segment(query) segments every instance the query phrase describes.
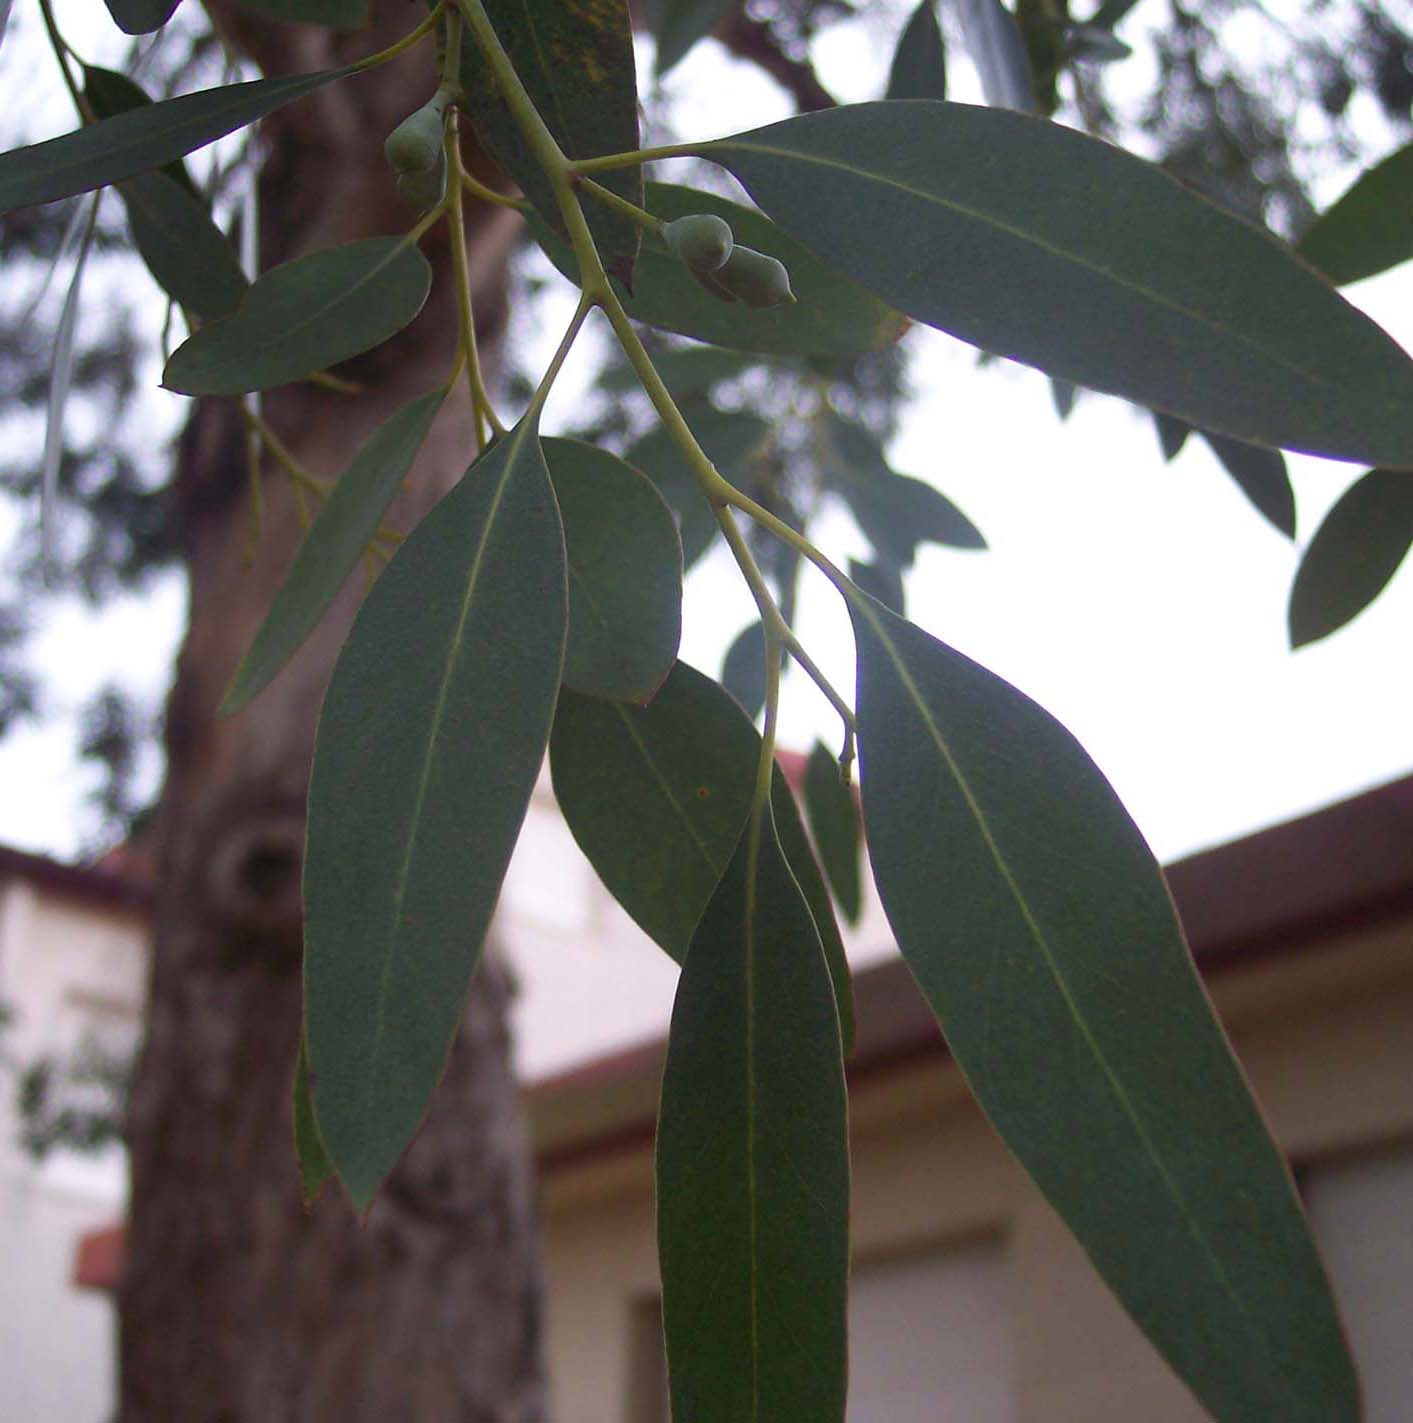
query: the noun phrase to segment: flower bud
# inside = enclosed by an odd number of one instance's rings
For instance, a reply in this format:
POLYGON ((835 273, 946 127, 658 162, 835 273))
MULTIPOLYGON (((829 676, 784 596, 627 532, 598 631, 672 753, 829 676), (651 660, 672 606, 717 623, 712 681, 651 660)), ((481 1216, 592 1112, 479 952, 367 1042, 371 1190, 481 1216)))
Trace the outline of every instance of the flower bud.
POLYGON ((730 226, 721 218, 711 214, 700 213, 688 215, 667 223, 663 229, 663 236, 670 250, 695 273, 712 273, 721 268, 727 261, 733 249, 733 235, 730 226))
POLYGON ((436 161, 432 167, 424 170, 407 170, 399 173, 396 182, 397 189, 403 198, 420 212, 428 211, 442 201, 446 194, 448 167, 444 151, 438 148, 436 161))
POLYGON ((795 302, 796 298, 791 288, 787 269, 776 259, 737 243, 726 263, 714 276, 721 286, 753 308, 762 309, 795 302))
POLYGON ((434 173, 443 150, 443 115, 451 96, 439 89, 430 101, 403 120, 386 138, 384 148, 386 158, 395 173, 434 173))

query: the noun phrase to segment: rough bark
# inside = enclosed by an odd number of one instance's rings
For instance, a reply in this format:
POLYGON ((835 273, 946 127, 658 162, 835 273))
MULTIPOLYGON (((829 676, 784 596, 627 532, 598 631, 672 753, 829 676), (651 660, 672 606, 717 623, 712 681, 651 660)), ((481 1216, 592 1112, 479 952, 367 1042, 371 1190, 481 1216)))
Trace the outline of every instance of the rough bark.
MULTIPOLYGON (((129 1111, 134 1190, 119 1303, 121 1423, 451 1420, 526 1423, 543 1417, 538 1330, 539 1283, 531 1167, 507 1052, 507 974, 490 959, 479 974, 445 1080, 419 1137, 362 1226, 336 1188, 305 1212, 292 1153, 290 1083, 301 1014, 299 904, 303 803, 318 703, 363 586, 360 576, 291 667, 240 717, 219 721, 215 707, 300 537, 287 484, 267 466, 265 531, 249 566, 247 483, 242 422, 232 405, 208 401, 197 410, 180 448, 173 503, 190 572, 191 614, 167 717, 168 776, 159 817, 160 878, 148 1026, 129 1111)), ((261 257, 268 265, 319 245, 407 228, 413 215, 400 206, 379 152, 383 135, 433 88, 426 58, 419 57, 329 89, 266 123, 261 257)), ((428 247, 439 278, 426 312, 406 334, 343 371, 370 392, 353 398, 300 384, 267 399, 266 417, 309 469, 330 477, 395 405, 443 379, 456 341, 446 251, 428 247)), ((271 74, 317 68, 382 44, 415 22, 420 10, 381 0, 374 33, 348 41, 219 11, 217 22, 271 74)), ((463 472, 473 448, 466 406, 449 402, 393 516, 405 526, 463 472)), ((494 343, 505 311, 505 263, 515 220, 490 209, 473 216, 472 245, 482 342, 494 343)))

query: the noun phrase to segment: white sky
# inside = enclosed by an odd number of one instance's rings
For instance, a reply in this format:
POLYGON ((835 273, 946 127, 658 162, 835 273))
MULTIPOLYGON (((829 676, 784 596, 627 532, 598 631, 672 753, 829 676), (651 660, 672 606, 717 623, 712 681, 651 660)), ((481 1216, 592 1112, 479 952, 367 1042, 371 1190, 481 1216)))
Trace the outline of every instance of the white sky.
MULTIPOLYGON (((924 549, 908 585, 909 616, 1035 696, 1071 727, 1111 778, 1161 858, 1169 859, 1318 806, 1413 769, 1413 677, 1404 654, 1413 620, 1413 577, 1406 570, 1372 609, 1335 637, 1293 655, 1285 645, 1285 603, 1298 552, 1253 511, 1207 449, 1194 440, 1171 466, 1163 465, 1150 422, 1116 401, 1091 396, 1060 426, 1043 376, 1013 366, 976 372, 971 350, 933 331, 913 333, 915 399, 892 451, 895 468, 934 481, 982 527, 992 547, 983 555, 924 549)), ((183 611, 175 584, 153 601, 124 603, 97 622, 67 608, 47 625, 36 649, 57 705, 74 705, 109 673, 155 690, 165 683, 183 611)), ((71 761, 69 732, 52 727, 23 732, 0 747, 0 842, 70 853, 78 841, 85 776, 71 761)), ((726 65, 705 45, 670 80, 684 137, 721 133, 722 94, 728 94, 731 129, 784 116, 785 101, 762 76, 726 65)), ((754 609, 724 550, 717 550, 690 579, 683 656, 710 672, 754 609)), ((811 580, 802 606, 801 633, 837 686, 852 687, 851 647, 843 608, 822 583, 811 580)), ((872 31, 837 32, 818 56, 827 83, 848 99, 868 96, 887 60, 872 31)), ((1292 461, 1302 543, 1361 469, 1296 456, 1292 461)), ((1347 292, 1407 347, 1413 347, 1413 278, 1406 269, 1347 292)), ((810 684, 792 673, 782 714, 782 740, 804 749, 819 732, 834 740, 838 726, 810 684)), ((866 545, 837 511, 819 524, 820 541, 834 557, 866 553, 866 545)), ((568 368, 548 415, 567 421, 592 355, 586 344, 568 368)), ((953 65, 954 97, 969 97, 961 65, 953 65)))

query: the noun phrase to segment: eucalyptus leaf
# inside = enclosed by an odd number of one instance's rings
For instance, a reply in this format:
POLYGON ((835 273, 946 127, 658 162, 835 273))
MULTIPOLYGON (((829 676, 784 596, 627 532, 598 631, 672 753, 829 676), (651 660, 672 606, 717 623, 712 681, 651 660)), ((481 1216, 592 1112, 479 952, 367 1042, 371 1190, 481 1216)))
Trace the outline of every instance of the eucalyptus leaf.
POLYGON ((920 0, 904 27, 894 54, 884 97, 890 100, 924 99, 941 100, 946 99, 946 62, 945 41, 933 7, 933 0, 920 0))
POLYGON ((681 632, 682 551, 671 511, 646 476, 608 452, 574 439, 545 439, 543 446, 564 526, 569 588, 569 628, 563 676, 564 685, 578 692, 632 702, 648 702, 674 666, 681 632))
POLYGON ((313 1101, 325 1146, 356 1206, 363 1210, 415 1131, 440 1076, 505 871, 540 768, 560 680, 567 615, 563 536, 534 425, 524 421, 479 458, 465 477, 417 526, 375 582, 334 669, 318 732, 311 780, 306 867, 305 999, 313 1101))
POLYGON ((1036 109, 1035 85, 1025 45, 1013 15, 999 0, 958 0, 957 9, 967 49, 976 68, 987 104, 996 107, 1026 112, 1036 109))
MULTIPOLYGON (((130 110, 150 105, 153 101, 143 88, 126 74, 86 64, 83 69, 84 81, 84 99, 92 110, 96 119, 102 120, 130 110)), ((195 198, 205 201, 192 178, 185 162, 179 157, 165 164, 160 169, 185 187, 195 198)))
POLYGON ((808 820, 825 874, 846 920, 852 924, 858 923, 862 907, 860 858, 862 847, 861 823, 853 789, 843 781, 839 762, 825 745, 817 742, 811 751, 806 770, 804 797, 808 820))
POLYGON ((1071 735, 1036 704, 986 670, 868 599, 851 601, 859 660, 858 726, 864 818, 877 887, 897 940, 980 1104, 1151 1341, 1214 1416, 1230 1423, 1357 1423, 1358 1386, 1324 1275, 1284 1161, 1268 1134, 1189 957, 1161 871, 1109 784, 1071 735))
POLYGON ((767 818, 759 836, 744 835, 692 941, 673 1007, 656 1144, 659 1255, 672 1417, 696 1423, 738 1423, 751 1419, 843 1423, 849 1184, 846 1096, 830 982, 811 919, 767 818))
POLYGON ((241 8, 272 19, 316 25, 339 31, 353 31, 364 27, 369 21, 369 0, 237 0, 241 8))
POLYGON ((1294 538, 1296 531, 1296 514, 1295 497, 1284 458, 1279 451, 1263 448, 1209 432, 1201 433, 1226 470, 1254 507, 1280 532, 1289 538, 1294 538))
POLYGON ((1410 219, 1410 206, 1413 201, 1413 143, 1407 144, 1361 175, 1350 188, 1303 234, 1296 251, 1338 285, 1359 281, 1413 258, 1413 223, 1410 219))
MULTIPOLYGON (((761 364, 761 357, 751 354, 702 345, 686 347, 653 353, 653 361, 658 374, 674 397, 680 400, 706 394, 713 386, 725 381, 735 379, 761 364)), ((600 374, 598 383, 604 391, 617 395, 640 390, 639 377, 630 365, 624 361, 609 366, 600 374)))
POLYGON ((191 395, 233 395, 280 385, 314 374, 380 344, 410 323, 424 304, 431 282, 431 268, 419 250, 405 238, 388 236, 368 239, 321 250, 273 267, 250 286, 240 307, 230 316, 202 327, 171 355, 163 374, 164 387, 191 395))
MULTIPOLYGON (((809 250, 758 211, 708 192, 670 184, 648 183, 644 199, 650 212, 667 222, 694 213, 714 214, 729 223, 737 241, 779 260, 787 267, 797 302, 762 310, 724 301, 706 291, 656 234, 646 234, 636 267, 633 293, 620 292, 629 316, 648 325, 735 350, 784 355, 850 356, 892 344, 906 330, 909 321, 857 284, 820 262, 809 250)), ((570 247, 534 215, 529 230, 558 269, 573 282, 579 272, 570 247)))
POLYGON ((301 1033, 296 1065, 293 1094, 293 1113, 295 1153, 300 1173, 302 1194, 306 1207, 312 1206, 326 1184, 336 1173, 324 1147, 315 1116, 308 1077, 307 1043, 301 1033))
POLYGON ((319 511, 247 653, 237 669, 220 711, 228 715, 239 711, 269 684, 309 636, 357 565, 419 451, 444 400, 446 391, 439 389, 408 402, 386 421, 357 452, 319 511))
POLYGON ((107 185, 165 165, 329 83, 358 72, 352 67, 223 86, 129 109, 65 135, 0 154, 0 212, 56 200, 107 185))
POLYGON ((1288 618, 1291 645, 1297 649, 1332 633, 1353 619, 1375 600, 1397 571, 1413 545, 1413 477, 1402 471, 1372 470, 1354 483, 1331 509, 1316 532, 1297 569, 1289 603, 1288 618))
POLYGON ((1058 417, 1062 422, 1067 421, 1073 410, 1076 402, 1077 388, 1073 383, 1060 378, 1051 377, 1049 384, 1053 406, 1058 417))
POLYGON ((652 27, 657 46, 654 72, 659 79, 678 63, 700 40, 706 38, 730 9, 733 0, 654 0, 652 27))
POLYGON ((765 636, 763 624, 758 619, 750 623, 733 641, 724 657, 721 680, 722 684, 752 720, 756 719, 764 708, 766 697, 765 636))
POLYGON ((1086 387, 1115 393, 1249 442, 1398 467, 1413 465, 1413 363, 1380 328, 1349 304, 1278 241, 1196 195, 1154 165, 1055 123, 997 110, 916 101, 853 105, 800 116, 695 149, 731 170, 765 211, 828 262, 918 320, 1086 387))
POLYGON ((138 175, 117 185, 127 212, 129 227, 136 248, 157 284, 180 306, 206 321, 229 315, 239 304, 249 286, 230 242, 213 221, 206 205, 178 180, 161 170, 138 175))
MULTIPOLYGON (((485 7, 499 38, 531 98, 560 149, 572 160, 633 150, 639 147, 638 108, 631 19, 626 0, 491 0, 485 7)), ((500 84, 468 30, 463 36, 460 76, 466 110, 487 153, 520 186, 543 222, 562 236, 563 223, 553 186, 501 93, 500 84)), ((606 268, 630 285, 642 230, 632 219, 601 203, 587 200, 584 213, 606 268)), ((643 183, 641 167, 630 166, 600 175, 598 180, 627 201, 642 205, 643 183)))
POLYGON ((160 29, 173 14, 181 0, 104 0, 113 20, 120 30, 129 35, 146 34, 160 29))
POLYGON ((1156 431, 1165 462, 1170 462, 1180 453, 1192 431, 1192 427, 1185 422, 1159 411, 1152 412, 1156 431))
POLYGON ((896 564, 880 563, 866 563, 850 559, 848 570, 850 579, 865 592, 895 613, 905 615, 905 598, 901 570, 896 564))

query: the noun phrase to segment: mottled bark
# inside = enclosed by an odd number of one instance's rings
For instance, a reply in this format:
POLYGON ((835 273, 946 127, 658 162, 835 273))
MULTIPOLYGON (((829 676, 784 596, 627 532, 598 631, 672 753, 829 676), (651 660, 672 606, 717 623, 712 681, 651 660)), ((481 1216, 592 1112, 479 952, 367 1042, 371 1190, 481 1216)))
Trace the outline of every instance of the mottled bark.
MULTIPOLYGON (((364 585, 361 575, 292 666, 238 718, 218 720, 215 707, 300 537, 287 483, 268 463, 265 531, 250 566, 243 427, 233 405, 207 401, 197 411, 180 449, 173 504, 190 570, 191 618, 167 715, 168 776, 159 820, 160 880, 147 1039, 133 1092, 130 1123, 134 1190, 120 1303, 120 1418, 123 1423, 284 1423, 284 1419, 526 1423, 543 1417, 538 1334, 539 1282, 531 1167, 507 1052, 507 975, 491 961, 480 972, 448 1071, 421 1133, 363 1226, 335 1187, 306 1214, 292 1154, 290 1084, 300 1019, 299 885, 304 793, 322 690, 364 585)), ((414 215, 400 205, 379 150, 387 130, 428 95, 435 82, 424 55, 329 89, 266 123, 261 256, 267 265, 321 245, 406 228, 414 215)), ((409 332, 341 372, 369 389, 352 398, 300 384, 269 396, 266 417, 309 469, 330 477, 395 405, 443 379, 456 342, 447 252, 427 245, 439 277, 427 310, 409 332)), ((380 0, 376 35, 347 40, 220 11, 217 22, 271 74, 316 68, 373 48, 416 22, 421 8, 380 0)), ((473 448, 467 406, 454 400, 439 420, 392 519, 405 526, 463 472, 473 448)), ((505 261, 516 219, 490 209, 473 215, 472 242, 481 337, 492 345, 505 317, 505 261)))

